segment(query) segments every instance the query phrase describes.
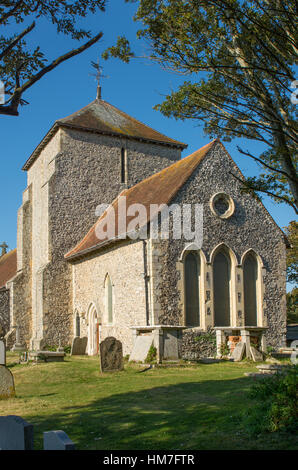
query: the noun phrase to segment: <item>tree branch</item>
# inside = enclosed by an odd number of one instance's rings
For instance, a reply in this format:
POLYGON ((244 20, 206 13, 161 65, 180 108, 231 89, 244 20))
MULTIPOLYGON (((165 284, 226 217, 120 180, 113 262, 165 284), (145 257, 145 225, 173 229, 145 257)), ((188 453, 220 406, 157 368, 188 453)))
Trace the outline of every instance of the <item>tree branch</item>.
POLYGON ((72 50, 56 59, 50 64, 42 69, 30 78, 21 86, 16 86, 15 90, 10 99, 10 105, 0 105, 0 114, 16 116, 18 115, 18 106, 19 106, 22 94, 35 83, 41 79, 44 75, 48 73, 59 65, 63 62, 79 54, 90 47, 101 39, 103 33, 101 32, 84 44, 78 48, 72 50))
POLYGON ((291 202, 288 198, 278 195, 270 191, 263 189, 262 189, 255 187, 250 186, 243 180, 234 174, 233 172, 229 171, 229 173, 245 187, 249 190, 251 191, 255 191, 264 193, 270 196, 271 197, 276 198, 282 201, 291 206, 294 210, 296 214, 298 214, 298 210, 295 204, 291 202))
POLYGON ((0 60, 2 60, 21 39, 26 35, 33 30, 35 26, 35 22, 34 22, 21 33, 15 38, 12 41, 0 54, 0 60))

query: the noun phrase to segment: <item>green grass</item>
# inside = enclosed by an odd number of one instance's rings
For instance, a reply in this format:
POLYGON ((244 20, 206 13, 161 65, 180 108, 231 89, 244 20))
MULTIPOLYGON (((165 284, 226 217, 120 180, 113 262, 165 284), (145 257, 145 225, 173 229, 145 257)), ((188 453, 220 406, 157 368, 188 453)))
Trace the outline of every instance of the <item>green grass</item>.
POLYGON ((241 415, 246 408, 255 405, 248 397, 247 393, 254 380, 244 376, 244 372, 256 371, 255 365, 248 362, 232 363, 200 364, 194 367, 161 369, 153 369, 144 373, 139 373, 140 368, 129 366, 123 372, 100 374, 98 357, 67 357, 63 363, 46 363, 23 365, 16 364, 17 356, 8 352, 8 365, 15 378, 16 398, 0 401, 0 415, 16 414, 35 425, 35 448, 42 449, 42 432, 52 430, 63 429, 75 443, 77 449, 132 450, 142 449, 146 450, 243 449, 298 449, 296 436, 271 433, 254 437, 249 436, 242 425, 241 415))

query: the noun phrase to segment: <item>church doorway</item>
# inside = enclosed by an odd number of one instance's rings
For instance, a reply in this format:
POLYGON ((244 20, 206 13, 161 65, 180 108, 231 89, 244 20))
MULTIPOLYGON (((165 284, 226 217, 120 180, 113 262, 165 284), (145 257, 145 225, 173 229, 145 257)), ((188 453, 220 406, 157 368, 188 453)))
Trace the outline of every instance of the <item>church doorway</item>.
POLYGON ((94 304, 91 304, 88 310, 88 344, 87 348, 88 354, 92 356, 98 354, 99 349, 100 333, 100 325, 101 323, 98 315, 97 310, 94 304))

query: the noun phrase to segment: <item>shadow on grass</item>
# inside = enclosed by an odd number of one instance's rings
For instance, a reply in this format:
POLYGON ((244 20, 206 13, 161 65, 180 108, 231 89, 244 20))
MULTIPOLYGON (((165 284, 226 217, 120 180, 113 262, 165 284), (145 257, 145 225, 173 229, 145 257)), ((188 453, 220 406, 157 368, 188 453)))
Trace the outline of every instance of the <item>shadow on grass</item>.
POLYGON ((119 393, 78 406, 69 406, 58 412, 47 416, 27 416, 26 420, 35 424, 36 442, 36 448, 42 448, 42 433, 45 431, 63 429, 75 443, 78 449, 124 449, 128 450, 147 449, 241 449, 251 448, 247 441, 247 435, 241 427, 241 415, 247 407, 252 405, 247 396, 247 391, 252 383, 251 379, 241 378, 232 380, 212 380, 201 382, 189 382, 151 388, 133 392, 119 393))

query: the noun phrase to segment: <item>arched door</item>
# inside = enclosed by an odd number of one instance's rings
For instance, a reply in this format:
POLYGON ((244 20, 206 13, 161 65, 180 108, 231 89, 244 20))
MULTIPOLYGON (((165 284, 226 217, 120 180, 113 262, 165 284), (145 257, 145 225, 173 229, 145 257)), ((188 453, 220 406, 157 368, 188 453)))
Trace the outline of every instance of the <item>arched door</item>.
POLYGON ((95 355, 98 353, 99 337, 99 324, 100 324, 96 308, 93 304, 89 307, 88 320, 88 355, 95 355))

